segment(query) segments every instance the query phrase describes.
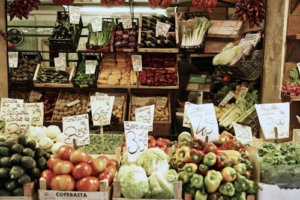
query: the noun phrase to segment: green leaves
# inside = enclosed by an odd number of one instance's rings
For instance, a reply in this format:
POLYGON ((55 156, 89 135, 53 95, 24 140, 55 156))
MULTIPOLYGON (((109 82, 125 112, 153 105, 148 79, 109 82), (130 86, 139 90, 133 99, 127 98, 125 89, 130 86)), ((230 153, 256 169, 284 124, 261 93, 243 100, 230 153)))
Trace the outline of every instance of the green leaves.
POLYGON ((299 84, 300 82, 299 78, 298 80, 299 74, 296 68, 294 68, 290 70, 290 82, 293 84, 299 84))

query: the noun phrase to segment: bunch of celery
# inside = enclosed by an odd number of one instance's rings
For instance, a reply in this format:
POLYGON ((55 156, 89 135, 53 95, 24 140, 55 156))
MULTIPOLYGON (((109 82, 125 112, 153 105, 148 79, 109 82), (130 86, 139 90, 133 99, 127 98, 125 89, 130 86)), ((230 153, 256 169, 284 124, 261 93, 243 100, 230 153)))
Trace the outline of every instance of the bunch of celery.
POLYGON ((203 17, 195 17, 195 18, 187 20, 188 21, 182 21, 182 38, 181 45, 184 46, 194 46, 199 45, 201 44, 206 32, 210 27, 212 25, 210 21, 207 18, 203 17), (190 24, 193 26, 191 27, 187 27, 186 24, 190 24))
POLYGON ((98 32, 93 32, 92 25, 89 23, 87 26, 87 28, 89 32, 89 43, 90 45, 107 46, 110 44, 110 41, 112 34, 114 26, 114 21, 113 21, 110 23, 103 21, 102 24, 102 31, 98 32))

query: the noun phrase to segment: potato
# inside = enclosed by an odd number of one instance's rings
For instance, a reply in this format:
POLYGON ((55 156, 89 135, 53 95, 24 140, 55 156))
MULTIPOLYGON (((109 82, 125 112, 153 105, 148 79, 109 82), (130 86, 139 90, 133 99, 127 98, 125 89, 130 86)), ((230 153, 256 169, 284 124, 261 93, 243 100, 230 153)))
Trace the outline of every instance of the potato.
POLYGON ((131 117, 131 120, 134 121, 135 121, 135 117, 131 117))
POLYGON ((67 101, 63 99, 62 98, 61 103, 65 103, 67 101))
POLYGON ((57 115, 54 115, 52 116, 54 121, 55 120, 57 119, 57 115))
POLYGON ((54 110, 53 113, 54 115, 58 115, 59 112, 56 110, 54 110))
POLYGON ((64 112, 59 112, 59 115, 62 116, 63 116, 64 112))
POLYGON ((240 92, 241 91, 237 90, 236 89, 235 94, 239 94, 240 92))
POLYGON ((68 112, 66 110, 64 113, 64 116, 67 116, 68 114, 68 112))
POLYGON ((66 107, 64 107, 64 112, 68 111, 68 108, 66 107))
POLYGON ((76 115, 80 115, 81 112, 76 112, 76 115))
POLYGON ((69 114, 67 115, 73 115, 73 113, 75 112, 71 111, 66 112, 69 114))
POLYGON ((62 119, 61 115, 58 115, 57 118, 57 120, 62 120, 62 119))
POLYGON ((82 110, 81 113, 82 114, 86 114, 86 111, 82 110))
POLYGON ((77 103, 75 107, 77 108, 81 107, 81 106, 80 102, 78 105, 77 103))
POLYGON ((216 113, 219 113, 221 110, 219 107, 215 106, 214 105, 214 109, 216 113))
POLYGON ((85 98, 83 101, 82 99, 82 104, 85 105, 87 104, 87 100, 85 98))
POLYGON ((222 115, 221 113, 217 113, 216 115, 217 119, 219 119, 223 116, 222 115))
POLYGON ((59 110, 59 111, 63 112, 64 111, 64 107, 60 107, 59 110))
POLYGON ((76 112, 77 110, 77 108, 75 107, 73 107, 73 112, 76 112))

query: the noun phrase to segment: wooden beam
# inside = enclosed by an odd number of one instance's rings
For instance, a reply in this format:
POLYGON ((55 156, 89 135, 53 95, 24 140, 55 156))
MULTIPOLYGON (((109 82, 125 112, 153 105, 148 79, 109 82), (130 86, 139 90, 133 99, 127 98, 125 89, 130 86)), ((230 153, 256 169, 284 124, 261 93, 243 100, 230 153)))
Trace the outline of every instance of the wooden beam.
MULTIPOLYGON (((0 56, 0 66, 1 70, 0 77, 0 99, 6 97, 8 97, 8 71, 7 52, 7 42, 4 38, 0 36, 0 47, 1 51, 0 56)), ((5 1, 1 0, 3 1, 0 1, 0 30, 1 28, 3 32, 6 33, 6 10, 5 1)))
POLYGON ((265 29, 264 60, 263 74, 262 87, 262 99, 261 103, 276 103, 281 102, 281 89, 283 78, 283 72, 285 59, 285 55, 286 35, 287 29, 288 15, 289 1, 283 0, 267 0, 266 25, 265 29))

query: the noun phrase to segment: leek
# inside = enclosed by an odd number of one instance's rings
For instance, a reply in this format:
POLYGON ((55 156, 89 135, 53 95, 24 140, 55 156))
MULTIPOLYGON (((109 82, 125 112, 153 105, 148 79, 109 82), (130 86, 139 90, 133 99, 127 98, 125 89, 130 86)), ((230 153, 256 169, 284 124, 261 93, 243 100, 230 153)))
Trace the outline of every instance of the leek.
POLYGON ((104 46, 108 46, 110 43, 111 38, 114 26, 114 21, 113 21, 110 23, 103 21, 102 24, 102 31, 98 32, 93 32, 92 27, 93 26, 89 23, 87 26, 89 33, 89 44, 92 45, 104 46))

